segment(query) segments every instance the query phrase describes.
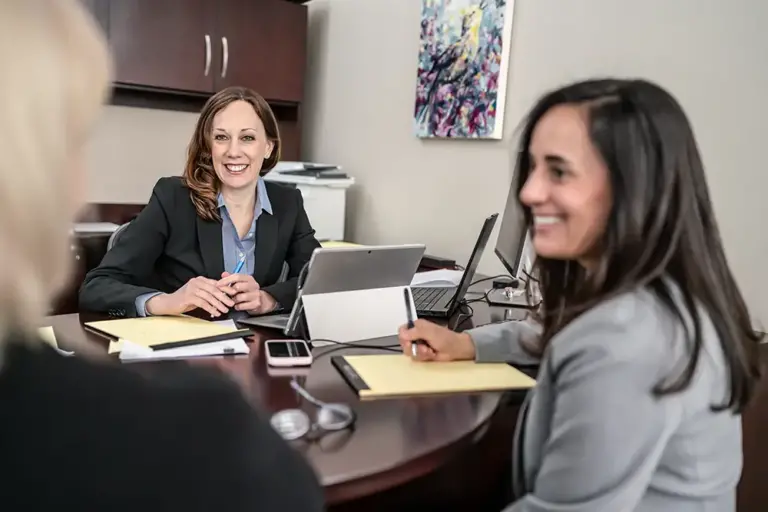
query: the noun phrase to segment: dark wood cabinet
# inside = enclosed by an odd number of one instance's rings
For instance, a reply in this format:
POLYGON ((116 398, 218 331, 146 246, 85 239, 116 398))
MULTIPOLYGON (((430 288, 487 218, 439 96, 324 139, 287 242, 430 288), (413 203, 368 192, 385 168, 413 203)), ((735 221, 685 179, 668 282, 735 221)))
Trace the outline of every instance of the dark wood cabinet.
POLYGON ((115 60, 115 82, 126 85, 198 92, 213 92, 215 88, 214 43, 216 37, 210 22, 213 14, 214 3, 207 0, 122 0, 109 3, 109 37, 115 60))
POLYGON ((283 138, 283 159, 300 159, 301 107, 304 95, 304 83, 307 54, 307 6, 283 0, 82 0, 107 32, 115 63, 115 81, 112 102, 119 105, 198 111, 212 93, 233 85, 249 87, 263 96, 272 106, 280 125, 283 138))
POLYGON ((306 64, 307 11, 306 7, 281 0, 219 0, 216 30, 222 49, 222 61, 221 74, 217 77, 218 89, 233 85, 258 84, 258 92, 268 100, 287 102, 302 102, 304 86, 304 72, 306 64))
POLYGON ((306 51, 307 7, 282 0, 159 0, 121 0, 109 4, 109 36, 115 58, 117 85, 201 93, 211 93, 233 85, 249 86, 271 101, 300 103, 303 98, 303 87, 306 51))

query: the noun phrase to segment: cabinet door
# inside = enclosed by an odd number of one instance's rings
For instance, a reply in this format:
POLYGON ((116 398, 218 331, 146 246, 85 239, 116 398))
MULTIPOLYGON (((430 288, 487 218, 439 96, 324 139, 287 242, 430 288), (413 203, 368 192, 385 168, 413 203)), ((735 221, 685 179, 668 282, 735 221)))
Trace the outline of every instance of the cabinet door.
POLYGON ((213 24, 209 21, 213 2, 205 0, 121 0, 109 2, 109 22, 110 40, 115 58, 116 73, 115 82, 120 84, 198 92, 211 92, 214 86, 215 46, 213 24))
POLYGON ((292 102, 301 102, 303 97, 307 36, 307 7, 282 0, 219 0, 217 15, 217 35, 222 53, 221 68, 217 70, 216 80, 217 90, 232 85, 246 86, 254 89, 268 100, 292 102))

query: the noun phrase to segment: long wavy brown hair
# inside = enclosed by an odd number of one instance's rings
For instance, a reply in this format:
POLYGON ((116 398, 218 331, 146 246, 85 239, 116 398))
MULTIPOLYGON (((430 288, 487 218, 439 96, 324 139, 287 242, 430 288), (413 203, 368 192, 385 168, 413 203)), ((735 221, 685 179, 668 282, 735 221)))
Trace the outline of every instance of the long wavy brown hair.
POLYGON ((213 167, 211 149, 211 137, 213 120, 216 114, 235 101, 245 101, 251 104, 264 126, 267 138, 273 143, 273 149, 268 158, 264 159, 259 175, 265 176, 280 161, 281 145, 278 125, 273 112, 265 99, 253 90, 243 87, 229 87, 213 95, 205 104, 198 119, 194 133, 188 147, 187 161, 182 176, 183 183, 190 189, 190 196, 198 215, 205 220, 220 220, 217 204, 220 182, 213 167))

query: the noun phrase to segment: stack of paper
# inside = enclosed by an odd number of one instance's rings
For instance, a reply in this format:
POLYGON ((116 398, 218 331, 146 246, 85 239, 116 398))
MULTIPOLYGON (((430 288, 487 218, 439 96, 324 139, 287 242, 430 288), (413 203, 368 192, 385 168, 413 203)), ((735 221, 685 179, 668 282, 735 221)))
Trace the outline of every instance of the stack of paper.
POLYGON ((172 342, 195 340, 211 342, 222 341, 222 336, 237 339, 247 334, 248 330, 238 330, 233 321, 212 322, 189 316, 158 316, 153 317, 122 319, 91 322, 85 324, 87 328, 118 340, 111 341, 108 352, 111 354, 120 352, 122 347, 122 340, 129 340, 135 344, 146 347, 172 342))
POLYGON ((457 270, 440 269, 436 270, 416 273, 411 282, 411 287, 430 287, 434 288, 439 287, 457 287, 462 277, 464 272, 457 270))
POLYGON ((125 339, 121 340, 121 349, 119 359, 124 362, 143 361, 151 361, 177 359, 183 359, 197 357, 207 357, 227 355, 249 354, 249 348, 243 338, 238 339, 207 343, 163 350, 154 350, 146 346, 129 341, 125 339))
POLYGON ((117 224, 109 222, 83 222, 74 224, 73 231, 78 234, 110 234, 117 230, 119 226, 117 224))

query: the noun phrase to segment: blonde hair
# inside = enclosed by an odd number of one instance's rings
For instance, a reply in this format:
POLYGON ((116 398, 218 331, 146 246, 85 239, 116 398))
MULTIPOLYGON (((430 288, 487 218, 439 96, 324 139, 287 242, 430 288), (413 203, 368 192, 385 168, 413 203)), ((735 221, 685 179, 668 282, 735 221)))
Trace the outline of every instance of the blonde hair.
POLYGON ((1 0, 0 5, 0 162, 0 347, 10 333, 34 334, 54 295, 66 284, 70 273, 69 234, 79 201, 81 172, 75 172, 79 157, 109 89, 111 62, 104 36, 93 19, 78 0, 1 0))

